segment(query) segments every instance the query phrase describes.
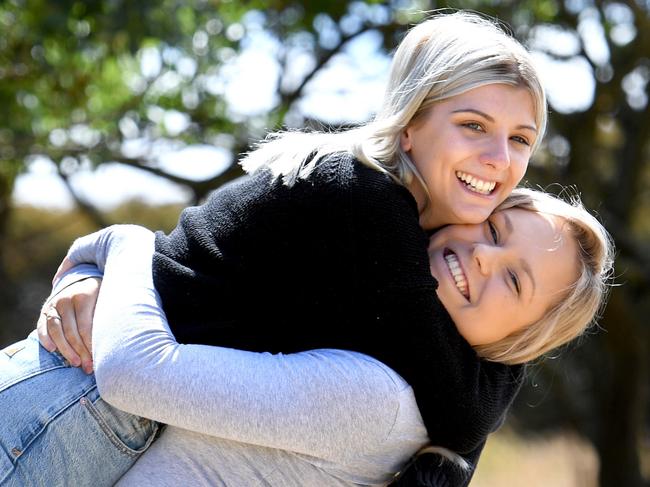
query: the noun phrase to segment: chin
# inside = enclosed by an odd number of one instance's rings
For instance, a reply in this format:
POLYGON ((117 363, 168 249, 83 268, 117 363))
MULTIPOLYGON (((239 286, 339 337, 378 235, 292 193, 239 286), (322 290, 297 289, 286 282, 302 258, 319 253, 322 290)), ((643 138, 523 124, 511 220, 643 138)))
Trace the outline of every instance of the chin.
POLYGON ((482 208, 478 209, 476 208, 472 210, 463 211, 462 213, 457 214, 459 221, 464 224, 480 224, 486 221, 486 220, 491 214, 493 210, 490 210, 482 208))

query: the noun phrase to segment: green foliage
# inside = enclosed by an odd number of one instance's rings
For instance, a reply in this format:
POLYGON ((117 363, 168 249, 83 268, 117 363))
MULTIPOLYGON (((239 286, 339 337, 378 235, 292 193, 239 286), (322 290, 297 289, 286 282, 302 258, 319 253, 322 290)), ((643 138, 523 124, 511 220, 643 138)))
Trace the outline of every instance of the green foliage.
MULTIPOLYGON (((272 38, 279 40, 300 32, 315 32, 316 19, 325 12, 335 23, 348 13, 348 2, 310 2, 308 6, 296 1, 248 2, 222 1, 142 1, 50 2, 32 0, 7 2, 0 6, 0 23, 5 27, 0 47, 0 90, 0 100, 4 109, 0 119, 6 133, 0 140, 1 160, 16 159, 21 165, 32 155, 45 154, 58 164, 64 157, 87 158, 96 164, 124 158, 119 145, 127 138, 142 137, 151 142, 160 137, 171 137, 182 143, 212 143, 215 133, 228 133, 238 137, 232 147, 239 151, 248 145, 249 120, 245 117, 234 120, 221 93, 210 87, 208 81, 220 75, 220 70, 232 61, 242 42, 251 42, 246 30, 264 28, 272 38), (191 121, 182 133, 170 133, 151 109, 185 113, 191 121), (120 130, 120 121, 125 121, 130 128, 120 130), (251 11, 258 11, 253 21, 251 11)), ((255 126, 275 127, 283 122, 277 115, 289 109, 281 103, 273 113, 257 115, 255 126)), ((133 158, 134 165, 151 164, 148 160, 133 158)), ((285 52, 279 52, 277 62, 283 64, 285 52)), ((357 15, 361 28, 369 22, 357 15)), ((319 46, 313 44, 310 49, 317 52, 319 46)))

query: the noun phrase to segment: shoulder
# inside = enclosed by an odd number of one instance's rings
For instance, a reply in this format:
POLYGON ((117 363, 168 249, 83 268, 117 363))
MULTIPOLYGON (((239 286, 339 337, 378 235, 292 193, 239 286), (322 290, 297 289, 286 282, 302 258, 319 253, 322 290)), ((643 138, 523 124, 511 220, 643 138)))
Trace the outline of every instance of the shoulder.
POLYGON ((339 201, 346 201, 345 211, 349 224, 348 229, 351 239, 356 244, 356 261, 367 283, 374 289, 396 286, 412 290, 416 287, 425 286, 428 292, 435 288, 435 283, 429 271, 427 251, 428 237, 419 222, 419 214, 416 201, 408 189, 385 172, 367 165, 348 154, 341 154, 324 159, 314 173, 318 175, 330 175, 329 180, 337 181, 332 185, 339 201))
POLYGON ((411 201, 410 193, 402 184, 398 182, 387 172, 377 167, 373 167, 364 163, 348 152, 337 152, 321 158, 314 166, 313 174, 317 180, 332 182, 361 194, 379 193, 389 197, 399 197, 411 201))
POLYGON ((399 374, 379 360, 360 352, 338 349, 317 349, 286 355, 277 359, 286 366, 290 366, 291 372, 308 378, 309 385, 303 387, 316 387, 323 396, 322 400, 326 403, 332 400, 340 405, 342 400, 348 404, 364 405, 368 414, 376 415, 375 420, 385 422, 387 417, 393 417, 404 398, 404 393, 410 391, 411 387, 399 374))
POLYGON ((416 233, 420 231, 417 204, 409 190, 389 174, 379 168, 372 167, 362 162, 349 153, 341 152, 328 155, 317 161, 304 184, 311 185, 314 192, 324 198, 345 202, 345 206, 360 228, 375 226, 381 233, 391 228, 401 233, 407 228, 416 233))
POLYGON ((420 413, 413 389, 400 374, 384 363, 368 355, 358 352, 343 350, 323 349, 306 353, 314 354, 329 363, 330 375, 337 389, 346 391, 346 398, 338 398, 362 408, 363 412, 356 413, 355 417, 364 416, 363 426, 359 425, 356 434, 365 434, 367 439, 372 441, 361 444, 361 449, 380 450, 388 448, 412 453, 414 449, 428 441, 427 431, 420 413), (364 433, 363 428, 369 429, 364 433))

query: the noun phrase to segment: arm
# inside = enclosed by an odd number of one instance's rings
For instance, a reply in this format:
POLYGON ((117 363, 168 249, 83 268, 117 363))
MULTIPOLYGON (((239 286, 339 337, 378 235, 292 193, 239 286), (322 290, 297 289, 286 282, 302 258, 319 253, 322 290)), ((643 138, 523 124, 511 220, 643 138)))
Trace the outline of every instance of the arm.
POLYGON ((514 397, 521 381, 521 368, 482 360, 460 334, 436 295, 437 284, 430 274, 427 251, 428 239, 419 226, 417 209, 409 213, 402 203, 411 197, 403 188, 403 199, 395 188, 391 194, 388 187, 382 192, 385 197, 372 199, 358 191, 352 191, 353 205, 359 215, 351 226, 356 233, 353 240, 360 243, 358 262, 364 263, 362 275, 368 276, 366 287, 375 286, 380 292, 368 307, 377 317, 375 322, 376 336, 384 337, 384 346, 375 356, 402 375, 414 389, 418 405, 433 444, 448 448, 460 454, 467 454, 477 449, 491 431, 495 429, 514 397))
POLYGON ((170 332, 151 278, 151 257, 153 250, 153 233, 134 227, 113 228, 75 242, 69 256, 75 262, 95 260, 102 266, 106 261, 105 276, 96 310, 93 343, 97 384, 104 399, 123 410, 188 429, 229 439, 329 458, 339 458, 381 444, 390 433, 399 404, 396 396, 408 386, 379 363, 361 354, 339 351, 315 351, 288 355, 246 352, 223 348, 197 345, 178 345, 170 332))

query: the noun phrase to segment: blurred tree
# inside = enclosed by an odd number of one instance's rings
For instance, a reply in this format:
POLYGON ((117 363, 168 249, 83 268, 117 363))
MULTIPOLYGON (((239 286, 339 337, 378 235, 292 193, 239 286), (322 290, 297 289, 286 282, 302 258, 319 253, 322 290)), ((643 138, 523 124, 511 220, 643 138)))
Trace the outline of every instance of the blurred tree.
MULTIPOLYGON (((117 0, 99 2, 14 0, 0 5, 0 20, 4 33, 0 48, 1 81, 0 100, 5 108, 0 136, 0 160, 11 162, 14 172, 4 178, 10 191, 14 174, 36 157, 43 156, 55 162, 64 181, 81 168, 112 162, 134 166, 191 188, 194 201, 240 172, 234 161, 223 174, 198 182, 169 174, 158 166, 159 153, 192 144, 205 144, 222 147, 235 156, 270 128, 280 127, 289 116, 291 125, 303 125, 306 119, 296 104, 309 80, 353 38, 373 28, 389 34, 397 29, 388 8, 373 2, 343 2, 255 1, 147 1, 135 3, 117 0), (227 97, 238 61, 252 45, 263 42, 268 46, 269 64, 264 66, 274 74, 275 89, 259 87, 272 93, 270 106, 247 113, 237 112, 227 97)), ((69 185, 77 203, 103 225, 103 216, 69 185)))
MULTIPOLYGON (((73 174, 111 162, 130 166, 167 179, 187 188, 193 202, 197 202, 212 189, 242 173, 235 159, 267 130, 285 125, 303 126, 307 121, 298 104, 308 82, 354 38, 373 29, 382 31, 388 44, 393 44, 391 34, 403 25, 393 23, 390 9, 375 2, 345 2, 266 0, 198 0, 191 2, 175 0, 128 2, 123 0, 87 1, 0 0, 0 104, 4 107, 0 115, 0 283, 0 319, 7 325, 10 310, 20 309, 24 297, 14 253, 8 247, 8 239, 17 237, 10 231, 11 197, 15 178, 37 160, 53 163, 81 212, 98 227, 106 225, 112 218, 101 211, 72 183, 73 174), (229 94, 236 91, 238 61, 260 43, 266 46, 267 58, 262 69, 271 73, 270 85, 254 87, 269 93, 269 106, 242 113, 229 100, 229 94), (217 147, 229 156, 230 163, 223 172, 199 181, 168 173, 160 164, 159 155, 196 144, 217 147)), ((46 232, 27 232, 21 238, 43 238, 46 232)), ((13 248, 24 248, 25 242, 12 241, 13 248)), ((6 340, 17 336, 8 332, 6 340)), ((41 298, 32 300, 35 308, 41 298)))
MULTIPOLYGON (((450 4, 421 0, 364 1, 214 0, 71 1, 7 0, 0 3, 0 101, 3 107, 0 132, 0 281, 10 283, 16 271, 8 272, 7 245, 11 190, 16 176, 39 156, 52 160, 83 212, 98 226, 111 219, 92 206, 69 181, 74 172, 111 161, 136 167, 188 187, 195 202, 219 184, 239 174, 236 157, 269 130, 283 126, 328 125, 312 117, 302 104, 310 84, 354 38, 372 31, 382 39, 381 49, 390 50, 407 24, 423 17, 423 10, 444 7, 471 8, 497 17, 512 26, 514 34, 536 52, 541 62, 557 74, 576 67, 585 75, 584 90, 594 93, 573 105, 564 103, 555 95, 571 83, 559 79, 559 90, 550 90, 551 118, 547 141, 529 168, 528 181, 553 190, 552 182, 577 186, 587 204, 599 213, 618 243, 618 282, 601 324, 606 330, 586 339, 583 346, 536 366, 515 410, 520 427, 536 431, 568 426, 594 442, 601 459, 601 486, 644 486, 640 465, 641 444, 647 441, 647 314, 650 273, 650 219, 642 211, 650 201, 648 82, 650 78, 650 4, 644 1, 554 0, 460 0, 450 4), (242 113, 229 99, 239 60, 262 42, 267 48, 267 62, 261 68, 272 75, 268 106, 242 113), (158 158, 163 152, 199 143, 222 148, 232 161, 224 172, 199 182, 165 172, 158 158)), ((0 310, 17 298, 5 284, 0 295, 0 310)))
POLYGON ((352 39, 371 30, 381 30, 387 45, 393 45, 392 34, 404 24, 394 22, 389 8, 374 1, 346 2, 267 0, 198 0, 88 1, 0 0, 0 104, 4 107, 0 116, 0 278, 4 284, 0 297, 0 309, 9 309, 17 298, 9 271, 6 239, 11 208, 11 196, 15 178, 35 161, 44 159, 53 163, 79 209, 99 227, 108 224, 108 218, 70 181, 75 173, 107 163, 119 163, 163 177, 188 189, 193 203, 198 201, 214 188, 242 173, 235 159, 255 140, 263 136, 266 131, 283 125, 300 126, 308 123, 298 104, 308 82, 352 39), (266 46, 266 85, 255 87, 269 93, 270 105, 243 113, 229 101, 229 94, 236 91, 238 61, 259 43, 266 46), (160 164, 159 155, 197 144, 220 148, 231 162, 222 173, 198 181, 167 172, 160 164))

